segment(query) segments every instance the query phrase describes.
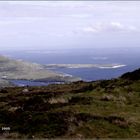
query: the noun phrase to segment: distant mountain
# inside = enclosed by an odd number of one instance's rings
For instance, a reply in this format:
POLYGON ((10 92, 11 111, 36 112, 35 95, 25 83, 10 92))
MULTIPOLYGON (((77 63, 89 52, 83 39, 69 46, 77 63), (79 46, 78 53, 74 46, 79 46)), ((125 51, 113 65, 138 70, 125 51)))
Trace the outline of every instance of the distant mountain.
POLYGON ((2 83, 1 85, 5 86, 10 85, 8 86, 12 85, 8 80, 14 80, 14 79, 18 80, 22 79, 27 80, 46 81, 62 81, 66 82, 71 81, 69 82, 76 81, 80 80, 80 78, 75 77, 62 74, 45 69, 45 67, 39 64, 26 62, 21 60, 16 60, 12 59, 2 56, 0 56, 0 83, 2 83), (5 81, 7 80, 7 82, 5 81), (6 85, 5 83, 6 82, 6 85))

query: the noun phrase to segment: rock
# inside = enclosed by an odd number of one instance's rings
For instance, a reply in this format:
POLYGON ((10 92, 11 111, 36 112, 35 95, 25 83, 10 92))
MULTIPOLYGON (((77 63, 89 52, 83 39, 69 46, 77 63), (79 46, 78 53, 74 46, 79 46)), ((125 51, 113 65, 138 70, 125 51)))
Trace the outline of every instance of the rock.
POLYGON ((30 89, 26 88, 22 90, 22 93, 28 93, 30 91, 28 90, 30 89))
POLYGON ((101 100, 104 101, 114 101, 115 99, 116 98, 112 95, 103 95, 105 96, 101 97, 101 100))

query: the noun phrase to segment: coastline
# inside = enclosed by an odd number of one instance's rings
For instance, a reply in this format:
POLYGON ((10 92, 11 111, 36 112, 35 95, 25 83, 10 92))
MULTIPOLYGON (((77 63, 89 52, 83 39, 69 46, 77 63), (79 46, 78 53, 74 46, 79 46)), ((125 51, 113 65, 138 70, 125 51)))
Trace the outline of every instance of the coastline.
POLYGON ((0 56, 0 66, 1 64, 0 71, 0 83, 1 83, 0 87, 9 86, 13 86, 13 84, 8 80, 25 80, 42 81, 46 82, 51 81, 59 81, 72 82, 82 80, 78 77, 75 77, 71 75, 63 74, 58 72, 50 71, 52 70, 47 70, 44 66, 40 64, 27 62, 22 60, 23 61, 19 60, 11 59, 7 57, 3 56, 0 56))
POLYGON ((45 65, 46 67, 46 69, 50 69, 61 68, 76 68, 74 69, 79 68, 111 68, 109 69, 113 68, 117 68, 124 67, 127 65, 123 64, 49 64, 45 65))

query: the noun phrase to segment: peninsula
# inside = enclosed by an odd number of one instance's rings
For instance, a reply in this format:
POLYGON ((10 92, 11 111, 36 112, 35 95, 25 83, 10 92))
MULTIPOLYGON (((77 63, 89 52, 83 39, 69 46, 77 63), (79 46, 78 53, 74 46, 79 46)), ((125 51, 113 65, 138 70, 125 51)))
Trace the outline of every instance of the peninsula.
POLYGON ((4 56, 0 56, 0 86, 12 86, 12 84, 8 81, 11 80, 22 80, 20 79, 26 80, 43 81, 45 82, 50 81, 54 81, 71 82, 81 80, 80 78, 71 76, 72 75, 67 75, 59 73, 49 70, 48 70, 42 65, 35 63, 26 62, 22 60, 17 60, 8 58, 4 56))

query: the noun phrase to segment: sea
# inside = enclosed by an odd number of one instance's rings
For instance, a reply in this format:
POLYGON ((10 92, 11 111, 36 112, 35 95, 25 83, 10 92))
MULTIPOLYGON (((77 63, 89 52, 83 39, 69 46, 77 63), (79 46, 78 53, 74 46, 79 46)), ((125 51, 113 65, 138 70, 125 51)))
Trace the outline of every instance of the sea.
MULTIPOLYGON (((115 64, 119 66, 120 65, 126 65, 122 67, 108 68, 66 68, 68 67, 62 68, 58 67, 51 70, 58 72, 78 77, 85 81, 90 81, 101 80, 110 79, 118 77, 127 72, 129 72, 139 68, 140 66, 140 47, 117 47, 113 48, 109 47, 111 48, 85 48, 79 49, 75 48, 71 49, 40 49, 16 50, 10 49, 12 50, 0 50, 0 55, 4 55, 14 59, 18 59, 30 62, 37 63, 45 65, 50 64, 115 64)), ((37 85, 44 85, 44 83, 35 83, 36 86, 37 85)), ((25 84, 26 86, 26 81, 23 81, 24 86, 25 84)), ((30 86, 30 82, 28 80, 27 84, 29 84, 30 86)), ((22 81, 18 81, 20 82, 19 83, 22 84, 22 81)), ((15 84, 18 84, 17 80, 15 84)), ((34 83, 31 83, 31 85, 34 85, 34 83)))

